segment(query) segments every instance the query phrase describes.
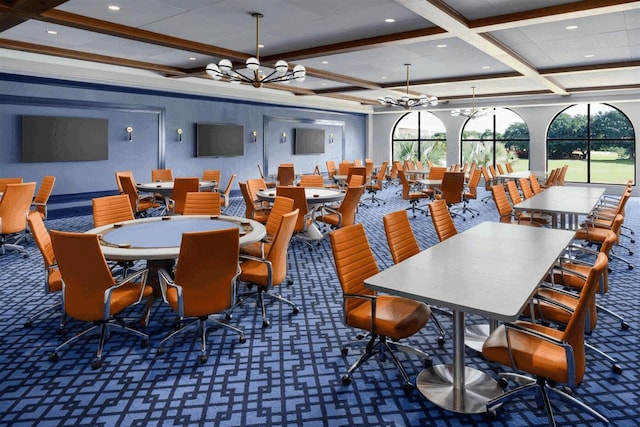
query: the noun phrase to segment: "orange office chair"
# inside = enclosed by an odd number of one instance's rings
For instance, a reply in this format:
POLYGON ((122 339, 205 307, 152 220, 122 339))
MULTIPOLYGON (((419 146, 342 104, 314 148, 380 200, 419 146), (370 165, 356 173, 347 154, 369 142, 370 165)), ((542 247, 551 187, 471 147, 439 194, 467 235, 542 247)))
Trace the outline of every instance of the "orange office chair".
POLYGON ((434 189, 434 198, 437 200, 444 200, 449 208, 450 214, 454 217, 458 216, 462 217, 463 221, 467 219, 457 211, 462 208, 456 205, 462 204, 464 200, 463 193, 464 193, 465 179, 463 172, 445 172, 442 179, 442 183, 439 189, 434 189))
POLYGON ((353 185, 360 186, 365 184, 367 180, 366 175, 366 167, 350 167, 347 174, 347 178, 346 182, 348 186, 353 185), (358 181, 354 181, 354 176, 361 176, 362 178, 358 181))
POLYGON ((293 238, 297 241, 304 243, 311 252, 312 248, 312 240, 307 237, 307 229, 312 223, 311 212, 309 210, 304 187, 290 186, 278 186, 276 189, 276 196, 281 196, 289 198, 293 200, 294 204, 293 208, 299 211, 295 224, 293 238))
POLYGON ((364 186, 349 186, 347 190, 344 198, 337 209, 327 206, 323 206, 321 213, 314 218, 314 220, 327 224, 332 227, 337 228, 341 228, 355 223, 357 209, 364 190, 364 186))
POLYGON ((429 204, 429 208, 433 224, 440 242, 441 242, 457 234, 458 232, 453 221, 446 202, 443 200, 437 200, 429 204))
POLYGON ((383 190, 384 181, 386 176, 388 166, 388 162, 384 161, 381 166, 375 179, 366 185, 366 190, 371 196, 363 200, 363 202, 368 201, 372 203, 376 203, 378 206, 382 203, 383 204, 387 204, 384 200, 377 197, 376 196, 377 193, 383 190))
POLYGON ((507 162, 506 164, 505 162, 505 166, 507 173, 513 173, 514 171, 511 163, 507 162))
POLYGON ((424 208, 418 205, 419 201, 423 199, 428 199, 429 195, 425 192, 412 190, 409 183, 403 170, 398 170, 398 175, 400 182, 402 186, 402 195, 403 199, 409 201, 409 207, 405 208, 408 210, 411 209, 414 219, 416 216, 415 211, 417 210, 426 214, 427 212, 424 208))
POLYGON ((55 182, 56 178, 53 176, 44 176, 41 182, 40 187, 35 195, 31 205, 37 212, 41 215, 42 219, 47 219, 48 213, 47 205, 53 189, 55 182))
POLYGON ((533 221, 520 221, 521 216, 516 216, 510 203, 503 185, 499 184, 491 187, 491 193, 500 217, 500 222, 507 223, 511 223, 530 226, 541 227, 540 223, 533 221))
POLYGON ((155 198, 153 195, 149 196, 141 196, 136 187, 132 177, 128 176, 120 176, 119 179, 124 192, 129 197, 130 205, 134 213, 134 217, 144 217, 149 215, 149 211, 160 207, 160 204, 155 202, 155 198))
MULTIPOLYGON (((561 331, 550 327, 521 321, 503 324, 494 330, 483 345, 482 354, 486 360, 510 367, 515 370, 527 372, 535 376, 527 382, 487 402, 487 411, 494 412, 509 400, 534 391, 538 399, 542 401, 549 417, 550 424, 555 425, 551 403, 548 393, 551 392, 607 424, 606 418, 571 395, 556 387, 550 387, 549 383, 559 383, 574 387, 581 383, 585 372, 585 354, 584 335, 586 318, 601 275, 607 267, 607 255, 599 254, 595 264, 590 270, 578 303, 565 329, 561 331)), ((501 374, 501 381, 506 382, 505 377, 514 375, 520 385, 525 378, 520 374, 501 374)))
MULTIPOLYGON (((490 192, 493 186, 498 184, 498 179, 491 175, 487 167, 480 167, 484 182, 486 191, 490 192)), ((492 198, 492 194, 488 194, 481 200, 486 203, 492 198)))
MULTIPOLYGON (((44 291, 45 295, 62 292, 62 282, 61 275, 56 262, 50 237, 42 218, 39 213, 35 211, 31 211, 28 216, 27 221, 35 242, 43 258, 45 274, 44 287, 44 291)), ((43 315, 53 311, 58 310, 61 316, 59 330, 60 332, 64 325, 64 312, 62 308, 62 298, 56 304, 39 310, 30 316, 24 324, 24 327, 31 327, 35 319, 43 315)))
POLYGON ((540 185, 539 181, 536 175, 532 174, 531 174, 529 178, 529 180, 532 190, 534 194, 538 194, 542 192, 544 190, 543 189, 540 185))
POLYGON ((333 176, 335 175, 337 171, 337 167, 336 166, 335 161, 331 160, 327 160, 329 161, 326 161, 326 166, 329 180, 333 180, 333 176))
POLYGON ((324 180, 322 175, 314 174, 309 175, 305 174, 300 176, 300 180, 298 185, 304 187, 311 187, 320 188, 324 187, 324 180))
MULTIPOLYGON (((551 223, 551 218, 547 215, 539 213, 531 212, 533 213, 526 213, 520 212, 516 214, 519 221, 522 222, 536 222, 542 225, 547 225, 551 223)), ((520 194, 516 184, 514 180, 509 180, 506 185, 511 202, 514 205, 521 203, 523 200, 520 194)))
POLYGON ((172 169, 153 169, 151 172, 151 180, 155 182, 160 181, 173 181, 174 179, 172 171, 172 169))
POLYGON ((170 201, 170 207, 173 214, 183 214, 186 195, 189 192, 199 192, 200 185, 198 177, 179 177, 174 180, 174 186, 170 201))
POLYGON ((261 223, 266 223, 271 212, 267 209, 258 208, 255 200, 250 193, 248 182, 239 182, 239 186, 245 203, 245 217, 257 221, 261 223))
POLYGON ((344 160, 338 164, 338 175, 348 175, 350 167, 354 167, 354 163, 346 160, 344 160))
POLYGON ((294 185, 295 177, 294 167, 293 164, 280 164, 278 168, 277 177, 277 186, 287 186, 294 185))
POLYGON ((244 255, 250 255, 255 257, 264 258, 266 253, 268 252, 272 241, 280 225, 282 215, 290 212, 294 210, 294 202, 292 199, 282 196, 276 196, 268 218, 265 224, 266 234, 265 238, 258 242, 240 247, 240 253, 244 255))
POLYGON ((158 271, 163 298, 178 315, 178 328, 161 341, 157 353, 162 354, 167 341, 188 330, 187 326, 198 325, 201 342, 200 362, 204 364, 208 360, 207 347, 207 325, 209 321, 238 333, 240 342, 244 343, 246 339, 243 330, 224 322, 211 319, 212 315, 224 312, 232 307, 235 300, 236 282, 239 272, 239 233, 237 228, 201 232, 183 233, 174 278, 163 268, 158 271), (183 328, 181 324, 185 318, 196 318, 183 328))
POLYGON ((482 174, 480 170, 476 168, 471 174, 470 178, 463 192, 463 205, 460 211, 460 215, 464 216, 465 212, 470 212, 472 218, 480 214, 480 211, 469 206, 470 200, 477 200, 477 188, 479 184, 482 174))
MULTIPOLYGON (((401 373, 406 393, 413 390, 414 386, 404 368, 393 352, 397 350, 418 356, 424 359, 427 366, 431 364, 430 356, 422 351, 397 342, 415 334, 425 326, 431 315, 431 311, 427 304, 395 296, 377 295, 376 292, 365 287, 364 280, 379 272, 362 224, 355 224, 334 231, 330 234, 330 238, 335 265, 343 293, 344 317, 345 324, 368 332, 368 340, 361 340, 354 342, 361 345, 366 344, 366 350, 357 361, 353 363, 341 380, 344 385, 350 384, 353 372, 378 352, 389 352, 392 360, 401 373)), ((353 342, 342 346, 342 354, 347 356, 349 347, 353 342)))
MULTIPOLYGON (((216 188, 219 188, 221 183, 220 180, 220 170, 203 170, 202 175, 202 180, 205 181, 215 181, 216 185, 216 188)), ((213 191, 209 189, 205 190, 202 191, 213 191)))
POLYGON ((0 192, 5 192, 7 184, 18 184, 23 183, 23 178, 19 177, 9 177, 7 178, 0 178, 0 192))
POLYGON ((528 178, 519 178, 518 181, 521 191, 522 195, 525 200, 530 198, 534 196, 535 194, 530 184, 530 182, 528 178))
POLYGON ((263 188, 273 188, 276 186, 276 182, 272 181, 266 181, 266 179, 262 169, 262 167, 259 162, 257 165, 261 179, 264 181, 265 181, 265 187, 263 188))
POLYGON ((129 197, 125 194, 119 194, 121 195, 105 196, 92 199, 92 210, 94 227, 100 227, 104 225, 131 220, 135 219, 129 200, 129 197))
POLYGON ((133 180, 135 185, 135 180, 134 180, 132 171, 116 171, 115 174, 115 178, 119 194, 123 194, 125 193, 123 188, 119 177, 122 176, 129 176, 133 180))
POLYGON ((183 211, 183 215, 221 215, 221 204, 220 195, 218 192, 204 191, 202 192, 188 192, 186 193, 183 211))
POLYGON ((259 258, 241 254, 241 272, 239 280, 257 287, 256 291, 243 294, 238 297, 238 304, 243 302, 247 297, 256 296, 262 312, 262 327, 265 328, 271 325, 266 315, 265 296, 276 299, 293 307, 293 314, 297 314, 300 310, 295 303, 274 292, 274 288, 287 281, 287 249, 293 233, 299 211, 296 209, 291 212, 282 215, 279 227, 264 258, 259 258))
POLYGON ((50 236, 63 282, 63 304, 65 314, 77 320, 94 323, 92 327, 81 332, 62 343, 50 355, 48 360, 55 361, 59 360, 59 351, 95 329, 101 329, 96 356, 91 368, 98 369, 102 364, 102 353, 105 340, 111 327, 117 327, 143 338, 143 347, 148 344, 148 335, 126 326, 117 315, 130 306, 139 303, 143 297, 151 295, 153 291, 146 284, 148 269, 140 270, 117 283, 112 276, 101 249, 98 236, 94 234, 64 232, 52 230, 50 236))
POLYGON ((220 193, 222 200, 224 208, 227 208, 229 205, 230 194, 233 183, 236 177, 236 174, 232 174, 223 192, 220 193))
MULTIPOLYGON (((405 210, 400 210, 383 216, 383 223, 387 241, 394 264, 399 263, 421 251, 409 221, 408 214, 405 210)), ((438 343, 440 346, 444 345, 446 335, 444 329, 432 311, 432 318, 439 334, 438 343)), ((433 202, 429 205, 431 209, 433 202)))
POLYGON ((0 255, 4 255, 7 250, 18 251, 25 259, 29 254, 20 243, 27 236, 27 216, 35 191, 36 182, 6 184, 5 190, 3 196, 0 200, 0 255))

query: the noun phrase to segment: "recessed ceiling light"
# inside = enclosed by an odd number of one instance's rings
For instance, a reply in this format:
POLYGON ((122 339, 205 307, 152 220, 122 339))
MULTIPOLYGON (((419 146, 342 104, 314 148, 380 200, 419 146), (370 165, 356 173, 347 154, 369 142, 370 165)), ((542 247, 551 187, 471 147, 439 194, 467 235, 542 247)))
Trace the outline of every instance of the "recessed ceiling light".
POLYGON ((587 54, 583 57, 587 58, 591 58, 595 56, 594 54, 587 54))
POLYGON ((264 48, 265 46, 262 44, 258 44, 259 49, 260 48, 264 48))
POLYGON ((392 18, 388 18, 384 20, 384 22, 389 23, 394 23, 396 20, 392 18))
POLYGON ((488 66, 484 65, 486 66, 482 66, 482 69, 489 69, 492 67, 488 66))
POLYGON ((188 59, 191 61, 194 61, 198 58, 194 57, 189 57, 188 59))
POLYGON ((571 26, 566 26, 565 29, 568 30, 574 30, 578 28, 578 26, 576 25, 569 25, 571 26))
POLYGON ((320 84, 323 86, 327 86, 329 84, 325 83, 320 84))
POLYGON ((47 34, 53 35, 57 35, 57 31, 53 30, 47 30, 47 34))
POLYGON ((382 75, 381 80, 385 80, 388 79, 388 76, 383 76, 382 75))
POLYGON ((448 46, 445 44, 440 44, 436 46, 438 47, 436 48, 444 48, 448 46))
POLYGON ((322 64, 327 64, 330 62, 326 61, 321 61, 322 64))
POLYGON ((120 9, 120 7, 116 5, 109 5, 108 8, 109 10, 114 11, 119 11, 120 9))

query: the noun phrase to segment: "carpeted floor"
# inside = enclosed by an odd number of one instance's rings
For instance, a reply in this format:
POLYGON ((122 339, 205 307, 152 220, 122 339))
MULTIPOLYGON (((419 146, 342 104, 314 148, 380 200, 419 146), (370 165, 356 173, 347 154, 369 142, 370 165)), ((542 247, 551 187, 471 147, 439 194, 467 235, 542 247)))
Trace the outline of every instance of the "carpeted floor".
MULTIPOLYGON (((239 426, 449 426, 472 425, 518 426, 547 425, 546 412, 536 407, 533 397, 509 403, 499 412, 496 420, 486 415, 461 415, 440 409, 416 391, 406 396, 401 385, 401 376, 390 361, 372 360, 354 374, 351 386, 342 385, 340 378, 357 356, 356 351, 342 357, 340 344, 352 340, 357 332, 343 325, 340 286, 336 278, 329 242, 325 238, 310 252, 301 243, 290 246, 288 265, 295 284, 280 291, 299 305, 300 313, 293 316, 289 307, 275 303, 267 307, 272 327, 262 330, 260 317, 252 300, 235 311, 232 322, 245 328, 248 342, 241 344, 233 334, 216 328, 209 333, 210 357, 206 364, 198 362, 199 348, 195 333, 188 333, 173 341, 162 355, 157 355, 157 343, 170 331, 175 317, 169 308, 157 301, 147 331, 151 336, 150 346, 142 349, 138 338, 114 331, 106 346, 103 367, 95 371, 90 367, 98 337, 80 341, 62 352, 59 362, 49 362, 47 355, 63 340, 84 327, 77 322, 69 322, 61 336, 55 333, 58 319, 53 316, 37 320, 31 329, 22 326, 29 313, 57 300, 57 295, 45 296, 42 290, 43 276, 41 256, 33 243, 27 245, 31 257, 24 259, 11 253, 0 257, 0 297, 5 307, 0 313, 0 425, 23 426, 144 426, 202 425, 239 426)), ((609 293, 600 300, 624 315, 631 328, 623 332, 615 319, 602 315, 590 341, 616 358, 624 373, 613 373, 610 364, 587 352, 587 374, 575 395, 608 417, 613 426, 636 426, 640 417, 638 311, 640 296, 637 272, 613 260, 609 293)), ((388 202, 384 205, 360 208, 357 218, 364 225, 381 270, 392 264, 382 225, 382 215, 408 206, 397 193, 398 187, 388 187, 380 196, 388 202)), ((444 346, 438 347, 435 327, 429 324, 409 342, 432 354, 434 363, 452 363, 452 343, 449 335, 444 346)), ((554 408, 560 425, 595 426, 597 420, 561 403, 554 408)), ((422 249, 438 242, 429 217, 420 215, 410 220, 422 249)), ((90 215, 48 220, 49 229, 83 231, 93 227, 90 215)), ((481 216, 465 221, 455 219, 459 232, 483 221, 497 221, 497 213, 491 201, 487 204, 475 200, 471 205, 481 210, 481 216)), ((488 363, 475 351, 467 349, 466 364, 495 375, 503 368, 488 363)), ((637 230, 640 223, 640 200, 632 199, 627 207, 625 224, 637 230)), ((418 358, 399 356, 413 379, 423 367, 418 358)), ((234 198, 226 214, 244 215, 244 204, 240 198, 234 198)), ((638 244, 623 240, 636 254, 617 251, 639 266, 638 244)), ((127 316, 138 317, 143 308, 142 304, 127 311, 127 316)), ((438 319, 450 330, 450 318, 441 314, 438 319)), ((500 274, 500 265, 509 260, 495 259, 495 274, 500 274)))

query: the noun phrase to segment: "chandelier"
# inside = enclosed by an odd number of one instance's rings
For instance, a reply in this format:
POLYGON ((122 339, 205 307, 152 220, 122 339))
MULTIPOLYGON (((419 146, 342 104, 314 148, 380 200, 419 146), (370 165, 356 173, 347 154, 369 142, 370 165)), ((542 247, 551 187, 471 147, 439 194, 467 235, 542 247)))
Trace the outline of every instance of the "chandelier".
POLYGON ((438 98, 434 96, 430 97, 426 95, 422 95, 419 97, 409 97, 409 68, 411 64, 404 64, 406 68, 406 95, 399 98, 395 98, 389 95, 377 99, 380 104, 388 106, 397 106, 405 109, 409 109, 413 107, 425 106, 429 105, 435 107, 438 103, 438 98))
POLYGON ((283 60, 278 60, 275 64, 273 71, 267 75, 263 75, 260 70, 259 49, 259 20, 265 15, 255 12, 250 15, 256 19, 256 42, 255 57, 251 57, 247 59, 245 64, 250 73, 244 74, 233 69, 233 65, 231 61, 227 59, 220 60, 218 64, 211 63, 206 66, 206 73, 215 80, 220 80, 225 78, 232 83, 247 83, 256 88, 260 88, 263 84, 267 83, 288 82, 292 80, 301 82, 305 80, 306 71, 305 67, 301 65, 296 65, 290 72, 288 63, 283 60))
POLYGON ((472 86, 472 107, 461 110, 459 109, 455 109, 451 111, 451 116, 460 116, 467 117, 473 119, 490 114, 493 114, 493 109, 489 108, 475 109, 475 86, 472 86))

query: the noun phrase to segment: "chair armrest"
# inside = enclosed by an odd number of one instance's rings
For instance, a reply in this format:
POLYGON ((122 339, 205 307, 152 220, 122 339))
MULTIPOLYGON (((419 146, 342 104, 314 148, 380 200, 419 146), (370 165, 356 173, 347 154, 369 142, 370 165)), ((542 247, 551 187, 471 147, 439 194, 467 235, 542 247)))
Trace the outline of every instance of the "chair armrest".
MULTIPOLYGON (((375 333, 376 304, 377 296, 373 295, 351 294, 348 293, 343 295, 343 301, 346 305, 347 298, 354 298, 367 300, 371 302, 371 317, 370 315, 371 320, 370 329, 369 329, 371 333, 375 333)), ((346 307, 344 311, 346 312, 346 307)))
POLYGON ((131 274, 124 278, 120 281, 105 290, 104 295, 103 306, 103 310, 104 319, 108 319, 110 315, 111 295, 113 291, 139 278, 140 278, 140 293, 136 302, 136 304, 140 302, 144 294, 144 289, 146 285, 148 274, 148 269, 143 269, 131 274))
MULTIPOLYGON (((239 256, 240 260, 249 260, 258 262, 266 264, 267 268, 267 283, 272 286, 273 285, 272 280, 272 274, 273 276, 272 269, 272 264, 270 260, 249 255, 242 254, 239 256)), ((241 270, 241 265, 240 268, 241 270)))

